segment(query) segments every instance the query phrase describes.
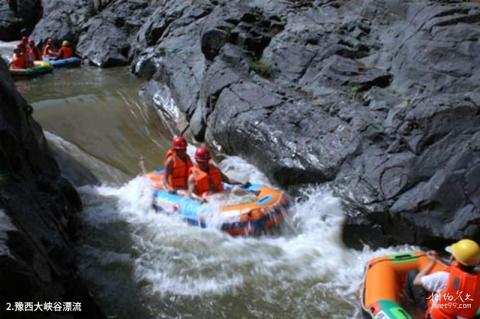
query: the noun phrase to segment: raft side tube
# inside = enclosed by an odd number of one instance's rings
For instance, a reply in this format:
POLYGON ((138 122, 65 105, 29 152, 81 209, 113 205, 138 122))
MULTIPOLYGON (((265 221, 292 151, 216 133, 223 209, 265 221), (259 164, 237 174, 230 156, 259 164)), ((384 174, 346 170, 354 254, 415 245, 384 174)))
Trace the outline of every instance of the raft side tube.
POLYGON ((47 61, 51 63, 53 67, 57 68, 62 67, 73 67, 78 66, 80 65, 82 61, 81 59, 77 57, 73 57, 64 59, 56 60, 53 58, 44 56, 42 60, 47 61))
MULTIPOLYGON (((234 236, 243 235, 260 234, 273 227, 285 218, 289 204, 289 199, 278 190, 259 184, 251 184, 240 188, 255 195, 255 200, 245 203, 234 205, 226 205, 222 208, 220 213, 225 219, 221 226, 222 230, 234 236)), ((158 211, 175 212, 190 225, 206 227, 205 219, 203 215, 205 207, 202 203, 194 199, 176 194, 171 194, 163 189, 163 169, 159 168, 145 175, 151 182, 154 189, 154 196, 153 207, 158 211)), ((224 184, 225 189, 230 189, 236 185, 224 184)))
POLYGON ((34 77, 45 74, 50 73, 54 70, 53 69, 52 65, 48 62, 44 61, 34 61, 34 66, 30 68, 22 69, 10 68, 9 71, 14 78, 33 77, 34 77))
MULTIPOLYGON (((371 260, 366 264, 362 292, 362 307, 372 318, 397 319, 409 319, 413 317, 401 306, 401 296, 406 284, 407 273, 412 270, 422 270, 430 261, 429 257, 423 252, 412 252, 378 257, 371 260)), ((431 273, 443 270, 447 267, 438 259, 431 272, 431 273)))

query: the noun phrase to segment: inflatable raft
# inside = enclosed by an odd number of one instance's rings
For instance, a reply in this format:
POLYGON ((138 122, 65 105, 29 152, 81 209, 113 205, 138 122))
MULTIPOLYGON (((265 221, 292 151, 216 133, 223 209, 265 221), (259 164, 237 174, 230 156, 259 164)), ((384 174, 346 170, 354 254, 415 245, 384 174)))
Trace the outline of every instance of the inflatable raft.
MULTIPOLYGON (((407 273, 412 270, 416 270, 420 271, 431 262, 429 258, 424 252, 412 252, 379 257, 370 260, 366 265, 362 290, 362 307, 366 318, 383 319, 402 319, 423 318, 424 314, 413 305, 408 303, 404 298, 403 293, 406 283, 407 277, 407 273)), ((448 266, 438 259, 430 273, 432 273, 443 270, 448 266)), ((479 318, 478 314, 474 317, 479 318)))
POLYGON ((14 78, 18 78, 33 77, 48 73, 51 73, 53 69, 51 64, 49 62, 43 61, 34 61, 34 67, 23 69, 10 68, 9 70, 12 75, 14 78))
MULTIPOLYGON (((177 214, 189 224, 199 226, 204 228, 210 226, 211 223, 216 224, 224 231, 234 236, 245 235, 259 235, 267 232, 281 222, 285 217, 287 213, 288 201, 287 197, 278 190, 259 184, 252 184, 247 187, 241 187, 245 192, 245 197, 248 200, 240 203, 224 203, 219 207, 214 208, 219 212, 212 223, 212 207, 207 203, 202 203, 189 197, 170 193, 163 188, 163 169, 159 169, 146 175, 152 183, 154 191, 153 202, 154 208, 158 211, 177 214)), ((233 185, 224 184, 225 189, 230 189, 233 185)))
POLYGON ((54 60, 54 58, 50 57, 45 57, 46 56, 43 57, 44 61, 47 61, 51 63, 53 67, 57 68, 62 67, 73 67, 78 66, 80 65, 82 61, 80 58, 76 57, 66 58, 67 59, 54 60))

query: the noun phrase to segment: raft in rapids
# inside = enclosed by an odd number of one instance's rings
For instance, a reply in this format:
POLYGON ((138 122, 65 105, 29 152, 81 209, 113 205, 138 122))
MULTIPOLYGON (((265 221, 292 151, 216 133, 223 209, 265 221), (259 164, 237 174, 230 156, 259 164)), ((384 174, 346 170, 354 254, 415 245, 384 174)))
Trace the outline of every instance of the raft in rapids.
MULTIPOLYGON (((247 187, 242 187, 246 194, 245 199, 239 203, 226 203, 217 208, 219 212, 215 218, 220 224, 221 229, 233 236, 246 235, 260 235, 265 233, 276 226, 285 218, 289 201, 287 197, 278 190, 261 184, 252 184, 247 187)), ((189 224, 199 226, 204 228, 208 226, 212 211, 212 207, 208 204, 202 203, 197 200, 184 196, 170 193, 164 189, 162 181, 163 179, 163 169, 158 169, 146 175, 152 183, 154 191, 153 202, 154 208, 158 211, 177 214, 189 224)), ((232 189, 232 185, 224 183, 224 189, 232 189)))

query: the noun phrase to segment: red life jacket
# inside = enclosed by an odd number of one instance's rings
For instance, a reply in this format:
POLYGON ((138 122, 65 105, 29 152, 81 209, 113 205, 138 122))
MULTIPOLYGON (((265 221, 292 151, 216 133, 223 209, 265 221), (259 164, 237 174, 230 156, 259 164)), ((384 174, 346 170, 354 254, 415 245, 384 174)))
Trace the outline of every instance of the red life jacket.
POLYGON ((27 68, 27 62, 24 54, 22 54, 19 56, 18 57, 15 53, 12 58, 12 60, 11 65, 15 68, 19 69, 23 69, 27 68))
POLYGON ((167 181, 168 185, 174 188, 186 189, 188 185, 188 178, 190 169, 193 165, 191 160, 187 154, 186 161, 181 160, 176 154, 175 149, 170 149, 167 153, 165 157, 165 163, 170 158, 172 158, 173 162, 171 173, 167 181))
POLYGON ((65 59, 73 57, 73 49, 69 47, 64 46, 60 48, 59 53, 59 58, 61 59, 65 59))
POLYGON ((190 169, 190 173, 194 175, 195 181, 195 194, 202 196, 211 192, 221 192, 224 190, 222 180, 222 176, 220 170, 214 166, 208 163, 209 168, 208 169, 208 173, 202 170, 197 166, 195 166, 190 169))
POLYGON ((457 266, 451 266, 447 268, 449 275, 447 283, 444 289, 438 292, 436 296, 436 301, 429 302, 429 308, 427 312, 432 319, 454 319, 458 317, 470 318, 474 317, 480 305, 480 273, 468 273, 462 270, 457 266))

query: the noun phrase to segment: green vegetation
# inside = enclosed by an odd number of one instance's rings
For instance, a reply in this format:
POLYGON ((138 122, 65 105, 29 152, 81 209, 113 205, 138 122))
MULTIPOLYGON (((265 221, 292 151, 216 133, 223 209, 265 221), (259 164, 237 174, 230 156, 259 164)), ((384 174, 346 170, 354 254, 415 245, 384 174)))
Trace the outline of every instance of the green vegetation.
POLYGON ((272 78, 273 71, 270 65, 261 59, 253 58, 250 62, 250 66, 253 71, 259 75, 263 77, 268 79, 272 78))
POLYGON ((358 85, 354 85, 351 90, 351 92, 353 96, 354 99, 358 101, 362 101, 363 97, 365 93, 366 92, 364 88, 358 85))

